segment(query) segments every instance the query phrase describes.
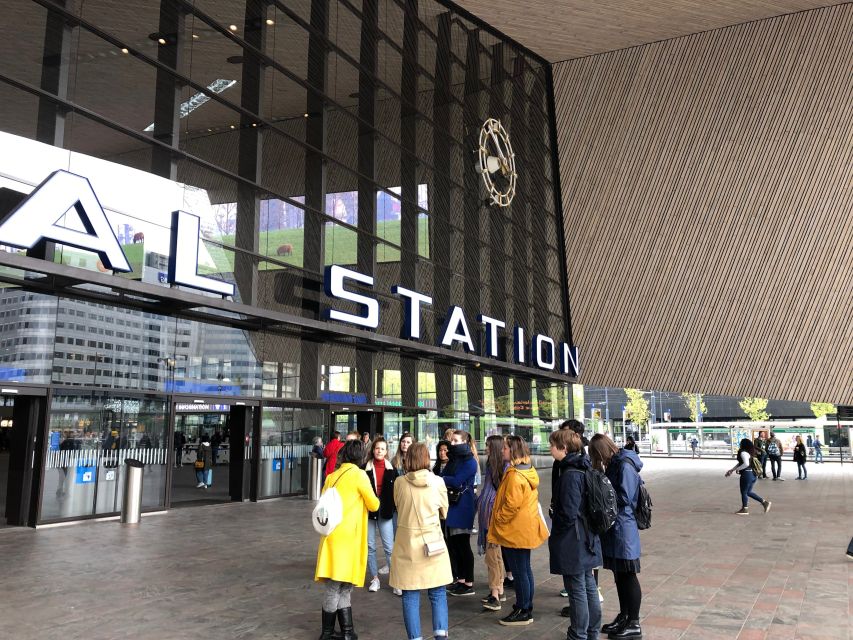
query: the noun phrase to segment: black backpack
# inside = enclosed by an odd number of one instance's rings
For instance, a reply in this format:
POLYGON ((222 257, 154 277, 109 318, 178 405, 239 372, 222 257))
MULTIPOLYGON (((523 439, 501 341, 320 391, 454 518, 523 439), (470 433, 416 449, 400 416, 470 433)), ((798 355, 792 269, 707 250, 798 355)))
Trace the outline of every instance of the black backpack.
POLYGON ((652 510, 653 504, 649 494, 642 480, 640 480, 640 484, 638 488, 638 495, 637 504, 634 513, 637 526, 640 531, 651 528, 652 510))
POLYGON ((587 469, 584 473, 586 499, 583 517, 588 530, 597 535, 601 535, 610 529, 616 521, 618 510, 616 493, 611 483, 604 473, 595 469, 587 469))

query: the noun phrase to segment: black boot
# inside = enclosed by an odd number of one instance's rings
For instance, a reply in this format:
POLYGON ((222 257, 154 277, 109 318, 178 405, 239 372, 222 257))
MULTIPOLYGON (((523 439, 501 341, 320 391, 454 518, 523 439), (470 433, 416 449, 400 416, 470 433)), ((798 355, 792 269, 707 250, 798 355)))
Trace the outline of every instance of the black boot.
POLYGON ((638 620, 630 620, 619 630, 615 632, 610 632, 607 636, 611 639, 642 639, 642 631, 638 620))
POLYGON ((335 624, 337 617, 337 612, 327 612, 322 609, 322 633, 319 640, 332 640, 336 637, 335 630, 335 624))
POLYGON ((358 636, 354 631, 353 625, 352 610, 351 606, 343 609, 339 609, 337 612, 337 616, 342 634, 341 636, 342 640, 357 640, 358 636))
POLYGON ((627 614, 620 613, 611 623, 603 625, 601 629, 601 634, 608 634, 619 630, 623 626, 627 623, 627 614))

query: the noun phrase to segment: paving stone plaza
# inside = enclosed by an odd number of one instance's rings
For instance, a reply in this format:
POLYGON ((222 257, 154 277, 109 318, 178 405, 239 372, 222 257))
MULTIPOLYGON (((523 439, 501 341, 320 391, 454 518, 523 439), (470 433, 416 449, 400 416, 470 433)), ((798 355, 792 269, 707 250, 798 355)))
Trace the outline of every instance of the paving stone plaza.
MULTIPOLYGON (((309 640, 319 635, 319 612, 322 587, 312 581, 318 539, 309 524, 311 502, 303 498, 185 508, 144 518, 140 526, 124 526, 112 520, 45 529, 7 529, 0 531, 0 547, 7 577, 0 602, 0 638, 78 639, 196 639, 309 640)), ((756 491, 774 503, 769 514, 733 515, 740 505, 736 478, 723 478, 730 460, 646 459, 643 475, 655 503, 653 527, 642 534, 643 631, 648 640, 688 639, 741 640, 845 639, 853 637, 853 566, 844 554, 853 529, 853 465, 811 465, 808 482, 794 481, 794 465, 786 460, 785 482, 759 481, 756 491)), ((479 597, 450 599, 451 639, 565 638, 567 621, 557 615, 567 601, 559 596, 561 578, 549 575, 547 547, 534 552, 535 622, 526 628, 500 627, 495 613, 480 610, 479 597)), ((383 588, 375 594, 357 588, 353 600, 356 631, 363 640, 405 639, 400 600, 392 594, 383 577, 383 588)), ((602 571, 603 613, 608 622, 618 611, 611 573, 602 571)), ((475 565, 478 596, 484 593, 485 567, 480 558, 475 565)), ((550 471, 542 471, 541 503, 548 504, 550 471)), ((426 596, 421 598, 425 634, 430 628, 426 596)))

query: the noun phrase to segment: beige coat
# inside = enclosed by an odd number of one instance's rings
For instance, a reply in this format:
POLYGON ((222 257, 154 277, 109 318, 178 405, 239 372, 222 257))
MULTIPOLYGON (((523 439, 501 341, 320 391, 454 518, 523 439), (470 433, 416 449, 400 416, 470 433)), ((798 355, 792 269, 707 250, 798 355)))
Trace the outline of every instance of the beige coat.
POLYGON ((416 472, 411 472, 396 481, 394 488, 394 496, 398 514, 398 525, 391 562, 389 586, 404 590, 428 589, 451 583, 453 579, 448 552, 432 557, 425 556, 425 542, 443 541, 439 518, 446 518, 448 507, 447 489, 442 479, 427 470, 421 470, 416 472))

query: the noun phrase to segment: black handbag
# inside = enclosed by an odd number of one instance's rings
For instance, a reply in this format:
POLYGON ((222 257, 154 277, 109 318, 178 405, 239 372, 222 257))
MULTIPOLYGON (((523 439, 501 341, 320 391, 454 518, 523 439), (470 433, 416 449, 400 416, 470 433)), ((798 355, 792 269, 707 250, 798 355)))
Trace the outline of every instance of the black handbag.
POLYGON ((461 498, 462 494, 464 494, 467 488, 459 489, 448 487, 447 491, 448 499, 448 504, 453 505, 458 504, 461 498))

